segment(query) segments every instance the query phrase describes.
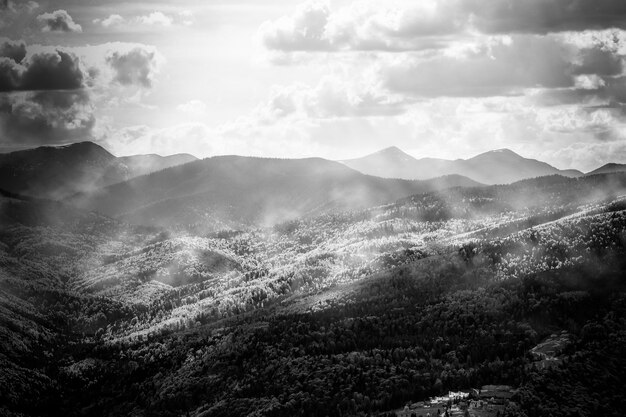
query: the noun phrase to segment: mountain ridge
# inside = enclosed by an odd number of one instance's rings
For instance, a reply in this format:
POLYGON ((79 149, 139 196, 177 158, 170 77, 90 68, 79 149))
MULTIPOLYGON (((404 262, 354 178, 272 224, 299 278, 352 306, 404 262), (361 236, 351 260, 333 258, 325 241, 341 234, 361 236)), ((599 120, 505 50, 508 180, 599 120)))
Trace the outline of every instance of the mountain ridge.
POLYGON ((153 154, 116 157, 98 144, 88 141, 60 146, 46 146, 0 154, 0 188, 16 193, 38 197, 58 199, 77 193, 127 180, 131 178, 198 159, 188 154, 177 154, 165 157, 153 154))
POLYGON ((457 186, 477 186, 476 182, 460 176, 451 176, 429 181, 414 181, 387 179, 362 174, 340 163, 319 158, 289 159, 279 159, 233 156, 217 156, 170 168, 97 190, 73 196, 72 202, 81 208, 100 211, 104 214, 120 218, 131 223, 172 227, 184 224, 202 224, 208 227, 236 228, 251 224, 268 225, 314 213, 324 212, 336 209, 352 209, 378 205, 415 193, 457 186))
POLYGON ((626 171, 626 164, 612 163, 608 163, 596 169, 585 174, 586 175, 592 175, 610 173, 625 171, 626 171))
POLYGON ((340 162, 363 173, 389 178, 416 179, 422 180, 450 174, 458 174, 486 184, 509 183, 529 178, 555 174, 571 177, 583 175, 579 170, 560 170, 542 161, 523 157, 508 148, 503 148, 485 152, 468 159, 460 159, 452 160, 433 158, 416 158, 396 147, 392 146, 360 158, 344 160, 340 162))

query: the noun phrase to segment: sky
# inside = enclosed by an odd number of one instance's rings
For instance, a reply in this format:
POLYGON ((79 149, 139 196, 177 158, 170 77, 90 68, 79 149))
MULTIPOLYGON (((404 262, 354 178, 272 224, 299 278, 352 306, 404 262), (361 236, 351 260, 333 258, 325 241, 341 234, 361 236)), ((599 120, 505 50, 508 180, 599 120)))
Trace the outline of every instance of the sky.
POLYGON ((201 157, 229 154, 291 158, 317 156, 336 160, 357 157, 394 145, 416 157, 467 158, 492 149, 508 148, 524 156, 543 160, 559 168, 591 170, 608 162, 626 162, 626 2, 622 0, 393 0, 381 1, 189 0, 138 2, 87 0, 26 1, 0 0, 0 152, 46 145, 62 145, 91 139, 118 156, 145 153, 171 154, 185 152, 201 157))

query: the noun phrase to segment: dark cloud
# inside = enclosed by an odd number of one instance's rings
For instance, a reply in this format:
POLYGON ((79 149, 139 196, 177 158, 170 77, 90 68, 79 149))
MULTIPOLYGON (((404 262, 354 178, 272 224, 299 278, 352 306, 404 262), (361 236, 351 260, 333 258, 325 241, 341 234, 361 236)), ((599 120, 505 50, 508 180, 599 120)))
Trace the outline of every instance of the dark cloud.
POLYGON ((0 45, 0 57, 4 57, 9 58, 13 60, 17 63, 19 63, 23 60, 26 55, 26 46, 24 42, 19 41, 5 40, 0 45))
POLYGON ((72 51, 65 48, 39 48, 36 52, 28 51, 29 47, 20 42, 6 41, 0 47, 2 54, 0 58, 0 147, 17 147, 68 143, 93 139, 95 122, 93 97, 105 95, 114 83, 124 86, 136 85, 147 88, 151 86, 158 67, 159 55, 156 49, 142 45, 111 45, 113 50, 101 58, 100 65, 88 65, 72 51))
POLYGON ((575 31, 589 29, 626 28, 626 2, 622 0, 525 0, 521 1, 501 0, 487 2, 480 0, 462 0, 456 2, 463 15, 471 16, 473 25, 481 31, 489 33, 509 33, 513 32, 542 33, 568 31, 575 31))
POLYGON ((579 58, 581 62, 575 65, 575 74, 595 74, 601 76, 610 76, 619 75, 622 71, 623 66, 622 57, 610 50, 597 47, 595 48, 586 48, 581 51, 579 58))
POLYGON ((67 11, 63 10, 57 10, 51 13, 45 13, 37 16, 37 20, 42 24, 42 31, 47 32, 82 32, 82 28, 79 24, 75 23, 67 11))
POLYGON ((114 81, 122 85, 138 85, 149 89, 153 83, 153 79, 158 66, 158 58, 156 50, 145 47, 136 47, 124 53, 118 51, 111 53, 106 57, 106 61, 115 72, 114 81))
POLYGON ((81 67, 78 57, 69 52, 59 50, 52 52, 43 52, 35 54, 20 64, 9 58, 0 58, 0 91, 57 90, 72 90, 82 88, 85 76, 81 67))
POLYGON ((39 7, 38 3, 32 0, 28 1, 24 0, 17 1, 5 0, 0 0, 0 32, 4 34, 9 34, 11 33, 23 35, 26 29, 32 21, 31 13, 39 7))
POLYGON ((24 90, 70 90, 82 88, 84 75, 78 57, 71 53, 58 50, 54 53, 40 53, 32 56, 26 66, 26 70, 23 75, 21 88, 24 90))
POLYGON ((19 89, 21 82, 21 76, 23 71, 23 67, 22 67, 13 60, 9 58, 4 57, 0 57, 0 92, 15 91, 19 89))
POLYGON ((91 139, 95 120, 88 93, 82 91, 49 91, 16 93, 0 96, 0 129, 3 145, 38 145, 71 143, 77 141, 91 139))

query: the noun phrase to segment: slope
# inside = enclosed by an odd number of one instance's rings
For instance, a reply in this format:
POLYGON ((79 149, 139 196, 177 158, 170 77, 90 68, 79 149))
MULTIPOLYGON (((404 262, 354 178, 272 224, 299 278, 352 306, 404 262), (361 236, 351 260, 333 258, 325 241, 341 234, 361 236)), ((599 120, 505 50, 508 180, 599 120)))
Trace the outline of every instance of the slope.
POLYGON ((475 182, 459 176, 452 176, 429 181, 415 181, 384 179, 361 174, 339 163, 317 158, 292 160, 223 156, 206 159, 171 168, 96 191, 75 196, 72 202, 79 207, 90 210, 94 210, 138 224, 156 225, 169 227, 199 225, 206 230, 241 227, 247 225, 268 225, 306 215, 341 209, 349 210, 382 204, 410 194, 457 186, 475 186, 475 182))

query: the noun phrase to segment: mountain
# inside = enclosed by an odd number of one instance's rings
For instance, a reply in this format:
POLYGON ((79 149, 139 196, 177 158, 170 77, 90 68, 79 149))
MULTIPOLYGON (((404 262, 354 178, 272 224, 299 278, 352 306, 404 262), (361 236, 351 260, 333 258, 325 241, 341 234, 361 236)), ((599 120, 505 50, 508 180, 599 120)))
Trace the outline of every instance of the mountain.
POLYGON ((129 176, 132 177, 143 175, 164 169, 194 161, 199 159, 189 154, 178 154, 167 156, 162 156, 155 154, 147 154, 145 155, 137 155, 118 157, 117 159, 127 167, 129 172, 129 176))
POLYGON ((366 174, 390 178, 415 179, 426 179, 446 175, 456 174, 468 177, 479 182, 489 184, 510 183, 524 179, 542 176, 557 174, 569 177, 576 177, 583 174, 577 170, 559 170, 546 163, 532 159, 525 158, 508 149, 503 149, 487 152, 466 160, 450 160, 431 158, 416 159, 396 147, 390 147, 361 158, 341 161, 347 166, 366 174))
POLYGON ((47 146, 4 154, 0 154, 0 188, 15 193, 46 198, 59 199, 77 193, 127 180, 133 177, 194 160, 193 156, 185 154, 163 157, 156 155, 142 155, 118 158, 113 155, 97 144, 87 141, 64 146, 55 147, 47 146))
POLYGON ((441 175, 446 175, 452 172, 449 167, 451 161, 431 158, 417 159, 394 146, 392 146, 361 158, 341 161, 345 165, 365 174, 388 178, 415 179, 426 179, 439 176, 438 173, 443 172, 447 173, 441 175))
POLYGON ((609 163, 601 167, 589 172, 584 175, 591 175, 602 174, 626 171, 626 164, 609 163))
MULTIPOLYGON (((478 412, 494 408, 509 416, 570 416, 572 408, 582 415, 620 416, 626 372, 626 243, 623 238, 626 223, 625 172, 572 179, 554 175, 506 185, 452 189, 416 195, 381 207, 296 220, 271 229, 194 236, 132 226, 63 204, 0 192, 0 416, 218 416, 367 415, 393 416, 409 402, 411 412, 422 416, 451 403, 442 397, 419 409, 432 395, 476 388, 487 405, 471 409, 478 412), (571 408, 572 391, 578 399, 571 408)), ((318 160, 281 162, 234 157, 216 160, 240 170, 264 169, 276 176, 310 175, 316 167, 341 178, 348 168, 318 160)), ((171 169, 190 173, 207 168, 207 159, 171 169)), ((161 178, 168 170, 130 181, 139 184, 151 177, 161 178)), ((189 178, 199 185, 204 178, 189 178)))
POLYGON ((492 184, 510 183, 525 179, 557 174, 569 177, 574 177, 582 175, 582 172, 571 170, 560 170, 546 163, 533 159, 525 158, 508 149, 500 149, 481 154, 469 159, 465 160, 454 161, 456 164, 453 171, 471 178, 477 181, 492 184))
POLYGON ((275 159, 232 156, 219 156, 170 168, 101 189, 75 196, 72 201, 76 206, 89 210, 97 210, 104 214, 121 218, 132 223, 167 227, 197 225, 210 230, 242 227, 242 225, 269 225, 307 215, 341 209, 348 210, 379 205, 416 193, 458 186, 477 186, 477 182, 458 176, 450 176, 428 181, 413 181, 397 179, 385 179, 362 174, 339 163, 318 158, 300 159, 275 159))
POLYGON ((57 147, 42 147, 0 155, 0 188, 17 193, 50 198, 62 198, 73 193, 125 180, 128 176, 127 168, 105 149, 91 142, 83 142, 70 145, 57 147))

